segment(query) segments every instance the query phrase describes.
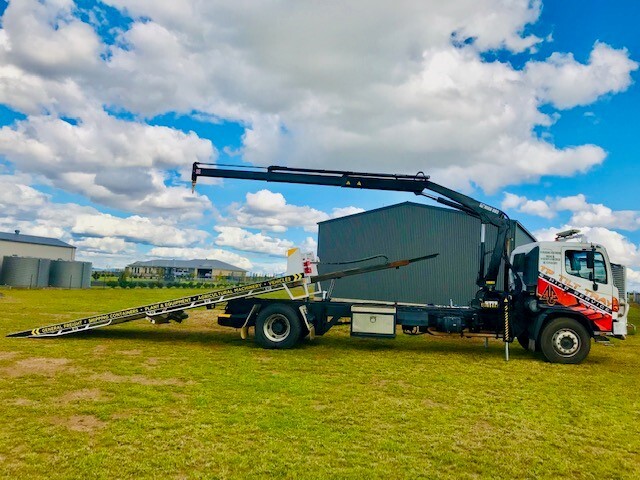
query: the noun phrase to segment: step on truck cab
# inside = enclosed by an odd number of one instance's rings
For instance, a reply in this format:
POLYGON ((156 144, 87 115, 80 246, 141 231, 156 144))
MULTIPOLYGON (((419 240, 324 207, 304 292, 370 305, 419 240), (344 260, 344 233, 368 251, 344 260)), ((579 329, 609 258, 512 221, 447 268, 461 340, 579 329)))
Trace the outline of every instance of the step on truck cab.
POLYGON ((624 338, 627 332, 627 320, 628 306, 626 302, 625 267, 611 263, 605 248, 601 245, 583 242, 557 241, 532 243, 515 248, 511 255, 512 268, 510 286, 513 298, 514 316, 514 331, 520 344, 529 350, 542 352, 548 360, 559 363, 579 363, 588 355, 592 338, 606 342, 608 337, 624 338))

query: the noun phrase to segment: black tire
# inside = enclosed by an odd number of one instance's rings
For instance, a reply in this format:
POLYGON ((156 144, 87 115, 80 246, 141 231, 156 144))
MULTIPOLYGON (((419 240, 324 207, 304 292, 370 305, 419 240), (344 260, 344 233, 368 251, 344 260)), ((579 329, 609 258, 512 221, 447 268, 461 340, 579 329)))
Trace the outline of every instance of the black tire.
POLYGON ((256 319, 255 328, 255 341, 262 347, 268 349, 284 349, 291 348, 297 344, 300 339, 301 331, 301 323, 294 309, 287 305, 281 304, 273 304, 261 310, 256 319))
POLYGON ((588 331, 581 323, 574 319, 570 318, 556 318, 547 324, 544 328, 540 336, 540 345, 542 353, 547 360, 552 363, 573 364, 577 364, 583 361, 587 356, 591 347, 591 337, 588 331))

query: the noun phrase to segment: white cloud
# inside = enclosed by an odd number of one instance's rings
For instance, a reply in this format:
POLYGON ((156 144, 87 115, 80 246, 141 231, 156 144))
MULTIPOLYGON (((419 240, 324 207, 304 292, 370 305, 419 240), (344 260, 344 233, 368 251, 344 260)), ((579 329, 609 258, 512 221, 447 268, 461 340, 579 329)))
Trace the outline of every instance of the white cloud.
POLYGON ((556 214, 548 203, 542 200, 530 200, 525 197, 506 192, 501 207, 503 210, 510 209, 514 209, 521 212, 546 218, 553 218, 556 214))
POLYGON ((0 129, 0 152, 20 170, 46 177, 53 186, 75 193, 79 193, 96 202, 113 207, 141 213, 201 211, 211 208, 210 202, 206 197, 191 194, 186 185, 179 187, 166 186, 163 170, 181 168, 196 161, 206 161, 216 156, 215 150, 208 140, 202 140, 192 133, 186 134, 174 129, 118 120, 100 111, 89 112, 76 126, 52 116, 32 116, 14 126, 6 126, 0 129))
POLYGON ((0 217, 0 231, 7 232, 13 232, 14 230, 18 230, 23 234, 48 237, 57 238, 69 241, 70 239, 65 229, 58 226, 53 222, 37 220, 36 221, 16 219, 15 217, 0 217))
POLYGON ((19 182, 26 181, 30 179, 12 175, 0 175, 0 208, 5 216, 14 215, 20 212, 29 212, 42 207, 49 202, 49 197, 43 193, 31 187, 19 182))
POLYGON ((79 249, 76 253, 76 260, 79 261, 91 262, 94 269, 95 268, 122 269, 133 262, 139 260, 139 254, 126 255, 121 253, 111 253, 91 250, 79 249))
POLYGON ((569 224, 556 228, 541 229, 534 232, 534 236, 541 241, 550 241, 555 239, 555 233, 570 229, 579 229, 585 236, 588 241, 604 245, 608 252, 611 260, 616 263, 620 263, 629 267, 640 267, 640 248, 623 235, 619 233, 603 227, 590 227, 573 224, 569 224))
POLYGON ((587 64, 582 64, 576 61, 571 53, 566 54, 554 53, 550 58, 543 62, 529 62, 526 67, 526 77, 536 88, 541 99, 552 103, 558 107, 564 109, 571 108, 578 105, 588 105, 604 94, 615 93, 626 90, 632 82, 630 73, 638 69, 638 64, 630 59, 626 50, 617 50, 604 43, 597 42, 592 50, 587 64))
MULTIPOLYGON (((208 155, 203 139, 177 137, 161 130, 137 128, 135 123, 88 118, 86 110, 100 111, 103 105, 130 111, 141 118, 170 111, 241 122, 246 127, 242 152, 246 160, 259 164, 280 163, 413 173, 423 169, 437 181, 468 189, 473 182, 490 191, 505 185, 535 181, 544 175, 571 176, 602 163, 606 155, 600 147, 587 144, 562 149, 531 133, 536 126, 550 126, 555 117, 541 113, 540 105, 550 102, 561 108, 589 103, 606 94, 623 91, 630 83, 630 73, 637 68, 626 50, 596 43, 587 63, 578 62, 568 53, 557 53, 543 61, 529 62, 524 70, 515 70, 509 63, 483 60, 481 52, 503 48, 517 53, 533 48, 543 40, 523 32, 540 17, 540 1, 469 0, 386 3, 369 1, 316 3, 267 2, 257 4, 185 1, 176 4, 146 0, 111 0, 106 2, 136 17, 128 31, 118 31, 115 45, 102 44, 91 28, 69 13, 76 6, 70 1, 44 2, 11 2, 4 15, 0 44, 0 100, 32 116, 25 123, 36 130, 34 136, 22 131, 7 139, 52 156, 94 144, 116 168, 124 157, 127 169, 153 156, 154 168, 177 168, 176 152, 183 151, 190 162, 208 155), (35 118, 43 112, 78 116, 83 124, 63 131, 75 139, 46 138, 42 129, 60 134, 61 127, 52 118, 40 125, 35 118), (131 147, 122 157, 113 142, 120 134, 131 147), (150 144, 164 151, 149 153, 150 144), (88 130, 99 130, 93 137, 88 130)), ((146 214, 159 208, 137 200, 124 201, 106 187, 95 189, 92 200, 146 214)), ((96 173, 80 168, 64 187, 87 196, 92 194, 78 175, 96 173)), ((157 192, 164 191, 161 185, 145 182, 157 192)))
POLYGON ((92 253, 97 254, 133 254, 135 251, 135 245, 121 238, 107 237, 92 237, 73 241, 73 245, 79 248, 81 248, 84 254, 88 254, 92 253))
MULTIPOLYGON (((0 32, 0 102, 29 115, 26 119, 0 129, 0 154, 13 163, 17 170, 44 177, 52 186, 83 195, 94 202, 123 210, 145 214, 199 212, 212 208, 209 200, 199 195, 190 195, 185 185, 178 188, 171 185, 167 170, 178 170, 177 182, 184 181, 182 172, 194 162, 216 160, 217 151, 210 141, 202 139, 192 132, 187 133, 161 126, 152 126, 142 122, 119 120, 102 110, 106 102, 104 81, 111 77, 107 65, 99 56, 107 50, 90 26, 74 16, 75 3, 68 0, 42 2, 26 0, 11 3, 3 16, 3 28, 0 32)), ((115 102, 116 111, 122 106, 115 102)))
POLYGON ((234 225, 283 233, 290 227, 301 227, 306 231, 316 231, 318 222, 328 219, 328 214, 308 206, 299 206, 288 204, 285 198, 282 194, 263 189, 255 193, 247 193, 245 204, 232 204, 229 209, 230 217, 227 222, 234 225))
POLYGON ((640 211, 615 211, 601 204, 591 204, 585 203, 581 209, 570 208, 573 212, 570 222, 576 224, 588 226, 599 226, 632 231, 640 229, 640 211))
POLYGON ((589 240, 603 245, 607 248, 611 261, 632 267, 640 267, 640 251, 637 245, 628 240, 625 236, 619 233, 603 227, 582 227, 582 230, 589 240))
POLYGON ((66 241, 76 242, 96 250, 100 246, 111 246, 102 251, 115 253, 118 248, 124 249, 127 242, 165 246, 189 246, 205 240, 210 236, 205 231, 179 224, 174 220, 161 217, 152 218, 136 215, 121 217, 101 212, 92 207, 69 203, 61 204, 53 203, 48 196, 28 185, 15 182, 22 177, 2 175, 0 179, 0 206, 3 210, 3 215, 0 219, 0 229, 7 231, 19 229, 24 233, 62 238, 66 241))
POLYGON ((94 95, 88 85, 97 83, 104 72, 99 71, 104 67, 99 55, 104 51, 104 46, 90 25, 84 23, 73 15, 76 5, 70 0, 43 1, 25 0, 18 2, 11 2, 4 12, 0 34, 0 102, 29 115, 53 114, 80 115, 88 109, 97 110, 102 104, 94 95))
POLYGON ((347 206, 349 207, 344 207, 334 208, 331 214, 331 218, 338 218, 352 215, 364 212, 365 210, 361 208, 352 206, 347 206))
POLYGON ((546 218, 554 218, 558 212, 565 211, 573 212, 568 223, 592 227, 603 227, 633 231, 640 229, 640 211, 626 210, 616 211, 602 204, 594 204, 587 202, 585 194, 563 197, 548 197, 544 200, 532 200, 506 192, 502 204, 502 209, 512 209, 521 212, 546 218))
POLYGON ((254 261, 250 272, 265 275, 275 275, 279 276, 284 274, 286 272, 287 268, 286 262, 282 261, 267 262, 259 261, 254 261))
POLYGON ((131 241, 155 245, 174 246, 187 246, 205 240, 208 236, 206 232, 190 228, 183 228, 159 218, 149 218, 135 215, 123 218, 108 214, 92 212, 85 213, 81 212, 75 212, 70 230, 73 234, 85 236, 112 237, 122 238, 131 241))
POLYGON ((214 259, 228 263, 247 270, 252 270, 253 264, 248 258, 242 256, 225 250, 213 247, 190 247, 186 248, 168 247, 154 247, 147 253, 149 258, 155 257, 177 259, 214 259))
POLYGON ((237 250, 250 252, 263 253, 279 256, 284 256, 287 250, 294 246, 293 242, 286 240, 268 236, 261 233, 253 233, 238 227, 220 226, 216 226, 214 230, 219 233, 215 241, 215 245, 231 247, 237 250))
POLYGON ((216 245, 230 247, 238 250, 257 253, 261 253, 280 257, 284 257, 290 248, 298 247, 304 252, 311 252, 315 253, 317 250, 317 241, 312 237, 306 237, 301 243, 297 244, 290 240, 268 236, 261 233, 253 233, 237 227, 216 226, 215 229, 219 234, 215 241, 216 245))
POLYGON ((297 245, 303 253, 312 252, 315 256, 317 253, 317 242, 314 238, 310 237, 306 237, 304 241, 299 245, 297 245))
POLYGON ((59 79, 46 77, 24 71, 15 65, 10 64, 2 53, 2 39, 7 33, 0 29, 0 102, 28 115, 38 115, 45 111, 55 114, 80 114, 86 107, 88 100, 80 85, 76 81, 66 78, 59 79))
POLYGON ((318 223, 330 219, 362 212, 362 208, 351 206, 334 208, 330 214, 313 208, 309 206, 300 206, 289 204, 283 194, 264 189, 254 193, 247 193, 245 204, 233 203, 229 208, 229 217, 224 221, 230 225, 258 229, 281 233, 292 227, 300 227, 309 232, 316 232, 318 223))
MULTIPOLYGON (((24 234, 59 238, 78 247, 77 259, 93 262, 98 266, 122 267, 142 257, 185 258, 214 258, 248 269, 252 268, 252 262, 246 257, 215 247, 203 247, 210 238, 209 233, 191 226, 189 221, 182 225, 171 219, 159 217, 152 218, 136 215, 121 217, 101 212, 92 207, 70 203, 62 204, 53 203, 49 197, 31 186, 16 182, 16 180, 28 181, 29 177, 0 175, 0 207, 3 211, 0 221, 0 231, 20 230, 24 234), (143 246, 153 247, 146 254, 143 246)), ((263 240, 262 250, 270 245, 274 251, 266 253, 285 253, 276 251, 278 246, 286 247, 292 243, 287 240, 275 239, 261 235, 255 235, 247 233, 243 240, 263 240)))
POLYGON ((464 38, 468 37, 475 38, 475 46, 481 50, 494 49, 502 47, 515 52, 520 52, 532 48, 543 40, 533 35, 523 36, 524 25, 535 23, 543 6, 540 0, 533 1, 499 2, 498 4, 491 2, 476 2, 472 6, 474 10, 473 16, 465 27, 456 32, 458 37, 464 38))
POLYGON ((153 21, 139 22, 122 35, 128 49, 113 49, 110 65, 113 70, 128 72, 132 77, 133 91, 118 87, 114 90, 128 103, 154 111, 159 103, 170 102, 172 109, 195 102, 235 113, 241 100, 262 113, 274 113, 280 109, 306 110, 316 103, 314 92, 350 94, 375 79, 388 82, 404 70, 412 69, 423 48, 450 46, 452 32, 475 37, 480 49, 505 47, 520 51, 523 47, 520 33, 526 24, 535 21, 540 9, 523 0, 506 3, 502 1, 408 2, 392 5, 367 1, 350 2, 347 8, 341 3, 294 5, 290 2, 251 4, 251 9, 243 2, 182 2, 179 8, 167 7, 160 2, 115 0, 108 3, 153 21), (156 98, 149 101, 149 95, 137 95, 150 76, 148 72, 157 72, 156 98), (354 19, 345 23, 344 18, 354 19))
POLYGON ((458 188, 469 188, 470 181, 492 192, 504 185, 535 181, 544 175, 571 176, 602 163, 607 155, 600 147, 588 144, 560 149, 530 133, 536 125, 549 126, 555 119, 540 112, 536 89, 527 82, 524 73, 513 69, 508 64, 483 62, 474 50, 450 48, 425 49, 416 67, 392 83, 364 84, 358 91, 314 99, 315 108, 278 112, 279 125, 273 121, 253 123, 245 158, 262 165, 278 162, 298 163, 301 158, 308 164, 345 168, 413 173, 426 170, 437 181, 458 188))
POLYGON ((588 204, 586 200, 586 196, 583 194, 574 195, 565 197, 560 197, 556 198, 554 203, 557 210, 562 210, 579 211, 588 208, 588 204))
POLYGON ((103 49, 102 43, 89 24, 84 23, 72 15, 76 4, 71 0, 40 1, 34 0, 22 0, 18 2, 12 2, 6 10, 3 19, 3 26, 9 39, 7 56, 18 65, 34 72, 48 76, 66 75, 94 67, 98 64, 99 56, 103 49))

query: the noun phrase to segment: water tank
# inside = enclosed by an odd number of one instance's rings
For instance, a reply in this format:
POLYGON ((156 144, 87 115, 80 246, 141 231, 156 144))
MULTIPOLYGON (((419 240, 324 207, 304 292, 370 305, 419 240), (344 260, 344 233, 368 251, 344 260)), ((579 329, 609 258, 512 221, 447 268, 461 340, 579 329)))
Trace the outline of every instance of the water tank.
POLYGON ((53 287, 66 288, 90 288, 91 282, 92 263, 88 262, 69 261, 59 260, 53 260, 51 264, 49 281, 49 285, 53 287))
POLYGON ((50 272, 51 260, 30 257, 8 256, 4 256, 0 278, 0 284, 21 287, 35 288, 48 286, 50 272))

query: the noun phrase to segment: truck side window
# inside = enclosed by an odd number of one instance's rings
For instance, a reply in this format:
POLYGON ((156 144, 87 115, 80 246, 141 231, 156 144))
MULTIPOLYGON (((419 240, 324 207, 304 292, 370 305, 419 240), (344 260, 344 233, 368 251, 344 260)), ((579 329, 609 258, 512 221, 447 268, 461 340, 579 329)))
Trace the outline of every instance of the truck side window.
POLYGON ((594 257, 594 267, 593 271, 587 267, 587 251, 566 251, 565 256, 565 267, 568 274, 572 275, 602 284, 607 284, 607 275, 606 266, 603 255, 599 252, 595 252, 594 257))

